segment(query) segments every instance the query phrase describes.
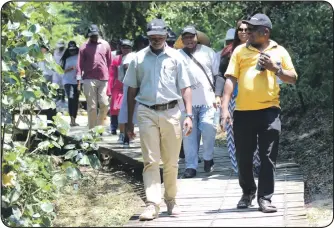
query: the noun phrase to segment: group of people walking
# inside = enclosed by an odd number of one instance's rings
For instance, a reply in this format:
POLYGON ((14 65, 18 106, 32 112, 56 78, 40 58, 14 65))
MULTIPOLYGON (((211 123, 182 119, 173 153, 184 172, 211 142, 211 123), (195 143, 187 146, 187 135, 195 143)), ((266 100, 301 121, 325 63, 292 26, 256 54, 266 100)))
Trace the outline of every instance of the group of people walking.
POLYGON ((160 159, 163 163, 163 180, 165 188, 164 198, 168 214, 172 214, 176 203, 178 167, 181 145, 184 151, 185 165, 184 178, 192 178, 196 176, 199 160, 199 149, 202 138, 203 146, 204 172, 212 172, 214 168, 214 145, 218 123, 227 132, 228 148, 233 168, 238 175, 239 183, 243 193, 236 208, 246 208, 250 206, 256 194, 260 210, 265 213, 278 211, 270 202, 274 191, 275 165, 278 151, 279 135, 281 130, 279 92, 281 82, 294 84, 298 78, 288 51, 271 39, 272 23, 265 14, 256 14, 248 20, 239 21, 236 27, 228 30, 225 38, 226 46, 217 53, 207 44, 200 43, 197 29, 191 24, 183 28, 181 34, 182 48, 174 48, 176 38, 162 19, 155 19, 148 23, 146 36, 138 36, 134 43, 125 39, 119 44, 119 49, 112 52, 111 46, 98 35, 98 28, 95 24, 91 26, 88 33, 89 39, 78 50, 74 48, 75 44, 71 43, 71 50, 61 58, 65 74, 74 69, 76 60, 76 70, 65 89, 67 93, 74 91, 83 83, 87 104, 89 128, 102 124, 108 111, 110 95, 110 133, 116 135, 119 127, 119 141, 127 146, 135 138, 134 125, 138 125, 144 165, 143 176, 146 197, 146 209, 140 216, 140 220, 150 220, 158 217, 161 200, 161 182, 159 169, 160 159), (254 180, 254 174, 258 176, 258 188, 254 180), (77 52, 77 59, 73 58, 77 52))

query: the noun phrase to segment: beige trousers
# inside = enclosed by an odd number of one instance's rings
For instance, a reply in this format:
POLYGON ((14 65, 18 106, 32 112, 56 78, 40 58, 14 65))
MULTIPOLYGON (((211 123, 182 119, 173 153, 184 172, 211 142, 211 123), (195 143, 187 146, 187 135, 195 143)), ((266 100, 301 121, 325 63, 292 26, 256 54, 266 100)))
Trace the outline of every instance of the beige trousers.
POLYGON ((107 115, 109 104, 108 97, 106 93, 107 89, 108 81, 94 80, 86 80, 83 85, 84 94, 86 98, 87 104, 88 123, 89 129, 96 127, 94 126, 104 125, 104 120, 107 115), (99 104, 99 113, 97 116, 97 104, 99 104))
POLYGON ((181 116, 181 112, 178 106, 168 110, 162 111, 156 111, 148 108, 142 105, 139 105, 137 115, 143 159, 144 163, 143 178, 146 196, 148 204, 152 203, 158 206, 161 202, 161 181, 159 167, 160 157, 163 163, 163 177, 165 190, 164 199, 171 200, 176 197, 177 189, 178 161, 181 146, 182 136, 180 121, 181 116))

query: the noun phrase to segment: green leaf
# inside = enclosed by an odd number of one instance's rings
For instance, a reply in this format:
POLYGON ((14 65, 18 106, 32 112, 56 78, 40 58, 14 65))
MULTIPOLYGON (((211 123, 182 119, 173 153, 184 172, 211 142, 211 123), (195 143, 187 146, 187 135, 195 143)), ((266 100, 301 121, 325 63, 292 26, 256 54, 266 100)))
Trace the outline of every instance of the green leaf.
POLYGON ((17 158, 17 154, 13 152, 7 152, 9 153, 5 153, 4 156, 4 160, 8 162, 12 162, 16 161, 17 158))
POLYGON ((48 141, 44 141, 42 143, 41 141, 38 145, 38 148, 41 150, 46 150, 50 148, 51 143, 48 141))
POLYGON ((10 197, 9 198, 10 203, 12 204, 12 203, 17 201, 19 199, 20 195, 20 194, 15 188, 11 193, 10 197))
POLYGON ((75 144, 69 144, 65 146, 64 149, 74 149, 75 148, 75 144))
POLYGON ((33 33, 29 31, 26 31, 26 30, 22 32, 22 35, 26 37, 32 37, 33 35, 33 33))
POLYGON ((101 164, 98 158, 95 154, 91 155, 88 155, 88 159, 89 157, 90 164, 92 168, 97 169, 101 168, 101 164))
POLYGON ((83 165, 90 165, 90 163, 89 159, 87 155, 85 155, 81 158, 83 159, 80 159, 79 163, 78 161, 78 164, 83 165))
POLYGON ((62 188, 61 187, 65 186, 66 182, 66 177, 61 174, 55 174, 52 179, 52 183, 58 188, 62 188))
POLYGON ((78 151, 76 150, 72 150, 68 151, 65 155, 65 159, 71 159, 77 155, 78 153, 78 151))
POLYGON ((105 127, 101 126, 98 126, 94 127, 93 131, 97 133, 101 134, 105 131, 105 127))
POLYGON ((21 218, 22 214, 20 210, 17 206, 15 206, 12 208, 12 212, 15 218, 18 220, 21 218))
POLYGON ((18 22, 24 22, 26 21, 26 17, 22 11, 17 9, 16 9, 13 14, 13 21, 18 22))
POLYGON ((21 55, 28 53, 29 51, 28 47, 15 47, 13 50, 14 53, 21 55))
POLYGON ((2 59, 2 71, 10 71, 10 68, 7 66, 6 61, 5 63, 2 59))
POLYGON ((47 213, 51 213, 54 209, 53 204, 51 203, 42 203, 41 206, 40 206, 43 211, 47 213))
POLYGON ((40 178, 36 178, 35 181, 36 185, 41 188, 44 188, 47 184, 48 183, 44 180, 46 179, 40 178))
POLYGON ((51 219, 48 217, 43 217, 42 220, 44 228, 45 227, 51 227, 51 219))
POLYGON ((29 31, 33 33, 38 33, 39 32, 41 27, 40 26, 39 24, 34 24, 30 26, 28 30, 29 31))
POLYGON ((58 148, 61 149, 61 147, 56 141, 52 141, 52 144, 58 148))
POLYGON ((58 143, 60 146, 64 146, 64 143, 63 138, 60 134, 59 138, 58 143))
POLYGON ((34 92, 30 91, 23 91, 23 95, 26 101, 34 102, 36 100, 36 96, 35 96, 34 92))
POLYGON ((81 178, 82 174, 79 169, 72 167, 68 167, 66 170, 67 177, 73 180, 77 180, 81 178))
POLYGON ((65 161, 61 166, 62 169, 65 170, 69 167, 73 167, 73 163, 69 161, 65 161))

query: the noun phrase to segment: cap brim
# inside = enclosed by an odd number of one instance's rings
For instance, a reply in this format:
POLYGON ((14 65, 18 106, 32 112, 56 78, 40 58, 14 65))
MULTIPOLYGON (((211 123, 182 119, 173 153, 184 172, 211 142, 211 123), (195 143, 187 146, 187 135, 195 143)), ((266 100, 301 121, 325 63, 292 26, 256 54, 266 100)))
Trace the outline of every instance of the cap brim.
POLYGON ((56 46, 57 48, 64 47, 66 46, 62 44, 56 44, 56 46))
POLYGON ((242 20, 242 23, 248 24, 256 26, 258 25, 262 25, 262 23, 258 21, 252 20, 242 20))
POLYGON ((89 38, 91 36, 98 35, 100 33, 96 32, 92 32, 88 33, 89 38))
POLYGON ((196 33, 198 32, 194 32, 186 31, 181 34, 182 35, 183 35, 187 33, 194 35, 198 34, 196 33))
POLYGON ((70 47, 67 49, 72 50, 77 49, 77 47, 70 47))
POLYGON ((165 31, 148 31, 147 34, 148 36, 153 35, 167 35, 167 30, 165 31))

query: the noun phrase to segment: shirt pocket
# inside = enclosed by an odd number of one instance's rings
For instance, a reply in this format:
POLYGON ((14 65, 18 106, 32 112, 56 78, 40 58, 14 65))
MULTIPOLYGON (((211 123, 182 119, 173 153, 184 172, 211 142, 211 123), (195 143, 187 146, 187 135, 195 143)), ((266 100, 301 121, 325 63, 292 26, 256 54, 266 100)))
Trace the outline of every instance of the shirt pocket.
POLYGON ((176 80, 177 70, 176 64, 175 64, 171 61, 164 61, 162 65, 162 73, 161 71, 162 81, 166 84, 175 84, 176 80))

